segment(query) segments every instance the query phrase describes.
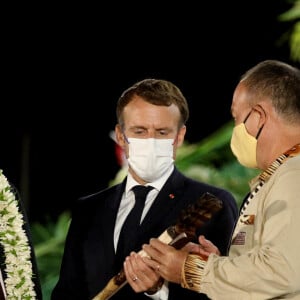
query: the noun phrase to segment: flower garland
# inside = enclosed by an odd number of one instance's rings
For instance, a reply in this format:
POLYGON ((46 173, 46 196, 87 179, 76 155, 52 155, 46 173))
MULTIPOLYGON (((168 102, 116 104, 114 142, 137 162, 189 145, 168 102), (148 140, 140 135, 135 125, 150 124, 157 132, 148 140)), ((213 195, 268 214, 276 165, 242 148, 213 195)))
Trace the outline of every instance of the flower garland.
POLYGON ((33 272, 32 273, 31 253, 28 238, 24 229, 23 228, 24 223, 23 216, 18 207, 18 202, 7 179, 3 174, 0 168, 0 243, 2 244, 4 251, 7 277, 4 281, 6 289, 7 299, 10 300, 32 300, 36 299, 36 294, 34 288, 34 284, 32 280, 33 272))

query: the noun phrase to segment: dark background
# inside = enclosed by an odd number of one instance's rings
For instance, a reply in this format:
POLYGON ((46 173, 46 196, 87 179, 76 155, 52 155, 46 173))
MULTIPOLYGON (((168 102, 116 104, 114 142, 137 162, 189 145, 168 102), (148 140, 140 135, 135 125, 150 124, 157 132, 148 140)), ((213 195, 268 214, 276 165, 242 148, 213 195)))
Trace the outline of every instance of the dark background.
POLYGON ((233 90, 241 74, 255 64, 264 59, 280 59, 290 63, 288 43, 278 44, 279 39, 290 28, 289 24, 278 22, 278 15, 290 8, 287 1, 254 1, 216 1, 193 3, 161 3, 149 2, 138 4, 123 4, 115 3, 94 6, 80 4, 66 7, 26 7, 26 15, 21 8, 9 11, 5 40, 2 44, 3 52, 1 118, 0 167, 8 178, 16 185, 26 203, 31 221, 43 221, 48 217, 55 218, 63 211, 69 209, 76 198, 106 187, 119 169, 114 153, 114 143, 108 134, 115 126, 115 107, 117 99, 124 90, 138 80, 153 77, 170 80, 179 86, 189 101, 191 113, 187 128, 186 141, 198 142, 230 119, 230 107, 233 90))

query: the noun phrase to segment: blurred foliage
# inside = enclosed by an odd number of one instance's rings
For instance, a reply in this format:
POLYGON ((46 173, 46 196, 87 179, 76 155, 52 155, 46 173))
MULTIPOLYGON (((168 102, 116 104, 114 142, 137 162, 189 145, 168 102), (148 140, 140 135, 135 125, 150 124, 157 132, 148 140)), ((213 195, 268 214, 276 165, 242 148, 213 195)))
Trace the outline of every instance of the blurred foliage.
POLYGON ((31 226, 31 230, 33 239, 33 243, 35 246, 35 252, 37 259, 38 268, 42 285, 43 299, 45 300, 49 300, 51 292, 58 279, 59 270, 63 253, 64 245, 66 236, 70 221, 70 212, 63 212, 59 217, 57 221, 55 222, 49 220, 45 225, 39 223, 35 223, 31 226))
POLYGON ((300 0, 291 0, 287 2, 291 4, 291 7, 286 11, 279 15, 278 19, 282 22, 288 22, 291 24, 290 29, 280 38, 281 42, 287 42, 289 43, 290 53, 290 57, 293 61, 298 62, 300 62, 300 0))

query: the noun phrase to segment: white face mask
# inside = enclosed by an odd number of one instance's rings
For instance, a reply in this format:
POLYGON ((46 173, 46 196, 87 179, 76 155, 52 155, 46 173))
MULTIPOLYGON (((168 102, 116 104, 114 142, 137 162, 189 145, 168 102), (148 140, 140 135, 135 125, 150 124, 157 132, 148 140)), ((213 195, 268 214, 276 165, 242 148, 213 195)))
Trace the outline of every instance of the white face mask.
POLYGON ((147 182, 152 182, 158 179, 162 176, 172 167, 174 162, 173 155, 173 147, 174 139, 158 139, 150 138, 144 139, 132 138, 128 138, 129 150, 128 164, 140 178, 147 182))

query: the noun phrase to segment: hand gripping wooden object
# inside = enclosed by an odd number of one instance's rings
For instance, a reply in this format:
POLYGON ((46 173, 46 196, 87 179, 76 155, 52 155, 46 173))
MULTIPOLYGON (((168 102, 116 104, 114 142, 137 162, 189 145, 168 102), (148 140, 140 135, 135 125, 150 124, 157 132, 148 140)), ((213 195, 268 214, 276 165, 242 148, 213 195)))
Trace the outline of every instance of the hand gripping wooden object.
MULTIPOLYGON (((180 215, 175 225, 169 227, 157 238, 161 241, 172 246, 177 249, 180 249, 190 241, 195 239, 197 230, 210 220, 222 207, 222 202, 215 196, 209 193, 205 193, 194 203, 189 205, 181 211, 180 215)), ((107 300, 119 291, 127 282, 124 270, 122 269, 119 273, 114 276, 107 284, 102 291, 101 291, 91 300, 107 300)), ((137 253, 144 258, 147 254, 142 250, 137 253)))

